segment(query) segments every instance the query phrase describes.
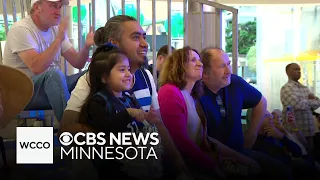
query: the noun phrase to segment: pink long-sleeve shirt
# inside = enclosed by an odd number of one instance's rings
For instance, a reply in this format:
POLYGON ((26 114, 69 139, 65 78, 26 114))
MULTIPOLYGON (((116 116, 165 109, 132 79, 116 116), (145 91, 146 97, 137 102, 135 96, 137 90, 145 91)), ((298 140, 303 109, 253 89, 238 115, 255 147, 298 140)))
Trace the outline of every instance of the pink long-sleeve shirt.
POLYGON ((208 155, 203 151, 200 148, 190 137, 188 133, 188 128, 187 124, 188 118, 188 111, 186 103, 184 98, 179 88, 173 85, 169 84, 165 84, 165 85, 161 87, 158 93, 158 98, 160 109, 161 114, 163 121, 171 136, 176 146, 182 155, 189 160, 194 163, 194 165, 200 166, 204 168, 214 170, 215 164, 214 160, 208 155))

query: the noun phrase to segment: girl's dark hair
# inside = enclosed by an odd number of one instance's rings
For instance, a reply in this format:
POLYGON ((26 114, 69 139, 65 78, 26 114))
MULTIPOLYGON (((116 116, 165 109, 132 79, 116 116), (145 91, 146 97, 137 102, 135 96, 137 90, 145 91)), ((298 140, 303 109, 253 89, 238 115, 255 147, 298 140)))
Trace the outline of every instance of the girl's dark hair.
POLYGON ((111 92, 107 87, 106 89, 106 84, 102 81, 102 77, 104 76, 109 77, 110 73, 112 69, 125 55, 119 48, 115 46, 110 43, 107 43, 97 48, 92 57, 92 59, 88 69, 87 83, 89 84, 90 90, 89 94, 85 101, 85 102, 81 108, 80 117, 80 122, 86 124, 88 115, 87 108, 89 102, 92 97, 98 92, 104 89, 105 89, 111 93, 111 92))

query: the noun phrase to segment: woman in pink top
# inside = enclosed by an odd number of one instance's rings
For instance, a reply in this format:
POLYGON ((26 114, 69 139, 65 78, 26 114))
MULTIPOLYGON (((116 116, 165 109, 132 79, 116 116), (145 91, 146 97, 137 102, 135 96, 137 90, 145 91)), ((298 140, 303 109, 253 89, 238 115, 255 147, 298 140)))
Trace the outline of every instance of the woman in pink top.
POLYGON ((206 152, 205 147, 205 142, 206 134, 205 125, 201 120, 196 109, 195 100, 200 99, 202 88, 199 80, 202 78, 202 64, 198 52, 197 52, 189 47, 184 47, 183 49, 179 49, 173 52, 164 63, 164 67, 160 73, 160 85, 161 87, 158 93, 158 97, 161 115, 164 123, 178 149, 184 158, 187 164, 192 165, 193 170, 197 171, 198 169, 213 175, 219 173, 220 171, 218 167, 217 162, 213 156, 206 152))

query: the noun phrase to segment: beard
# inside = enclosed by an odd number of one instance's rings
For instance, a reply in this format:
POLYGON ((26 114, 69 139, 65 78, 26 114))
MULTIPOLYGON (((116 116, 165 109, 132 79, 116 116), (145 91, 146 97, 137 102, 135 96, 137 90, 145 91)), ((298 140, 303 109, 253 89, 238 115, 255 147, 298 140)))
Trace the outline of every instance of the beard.
POLYGON ((141 67, 148 68, 149 66, 148 61, 149 61, 146 55, 144 58, 144 61, 140 63, 139 63, 141 67))
POLYGON ((135 61, 130 60, 130 66, 136 66, 146 68, 148 68, 149 64, 148 66, 148 58, 146 57, 145 56, 142 62, 139 58, 139 61, 138 59, 135 61))

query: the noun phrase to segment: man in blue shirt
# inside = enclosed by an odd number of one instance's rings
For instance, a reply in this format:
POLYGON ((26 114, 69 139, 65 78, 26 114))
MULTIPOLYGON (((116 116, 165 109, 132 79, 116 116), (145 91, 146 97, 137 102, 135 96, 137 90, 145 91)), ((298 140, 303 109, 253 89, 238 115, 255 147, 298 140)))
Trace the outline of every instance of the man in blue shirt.
POLYGON ((291 179, 292 173, 286 165, 269 157, 257 152, 246 150, 251 148, 257 137, 266 109, 266 101, 260 92, 250 85, 239 76, 231 74, 230 60, 227 54, 221 49, 208 47, 201 52, 201 57, 203 65, 203 72, 204 94, 200 100, 206 117, 208 121, 207 128, 209 136, 216 139, 231 148, 250 157, 258 162, 262 169, 263 178, 270 174, 274 179, 273 173, 277 178, 281 177, 285 179, 291 179), (242 131, 241 116, 242 109, 247 109, 252 107, 252 120, 250 126, 244 135, 242 131))

